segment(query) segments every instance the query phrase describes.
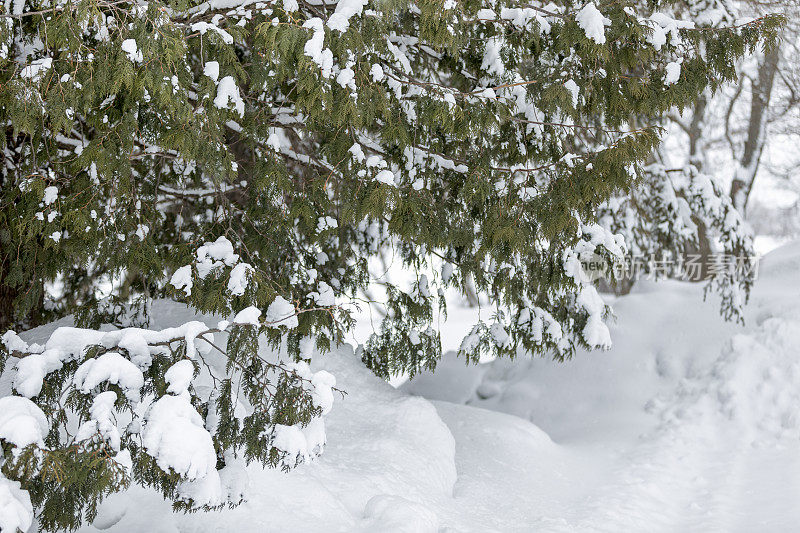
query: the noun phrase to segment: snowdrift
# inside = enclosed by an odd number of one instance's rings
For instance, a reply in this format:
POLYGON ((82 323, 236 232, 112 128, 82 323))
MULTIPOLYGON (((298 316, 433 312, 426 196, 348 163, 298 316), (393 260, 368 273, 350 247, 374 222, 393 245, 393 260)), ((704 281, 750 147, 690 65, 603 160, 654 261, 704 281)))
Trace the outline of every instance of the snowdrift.
MULTIPOLYGON (((579 476, 572 481, 584 489, 587 499, 574 499, 560 526, 530 529, 566 531, 797 531, 800 526, 800 364, 800 243, 793 243, 765 256, 743 327, 723 322, 716 314, 716 301, 702 302, 702 287, 677 282, 641 283, 634 294, 616 300, 614 307, 618 320, 612 331, 614 346, 610 351, 579 354, 574 360, 561 364, 539 359, 500 360, 467 369, 451 355, 435 374, 403 385, 407 392, 513 414, 543 428, 564 451, 574 452, 588 460, 595 479, 579 476)), ((556 516, 544 505, 539 510, 545 516, 556 516)))
MULTIPOLYGON (((326 420, 328 440, 324 456, 287 474, 250 465, 247 504, 212 514, 175 514, 157 493, 137 487, 105 501, 98 517, 84 532, 339 531, 421 532, 462 531, 794 531, 800 526, 800 269, 800 244, 789 245, 764 258, 744 328, 719 319, 716 302, 702 302, 702 287, 675 282, 639 284, 635 293, 615 301, 614 348, 605 352, 582 353, 565 364, 521 357, 468 367, 449 355, 435 372, 394 389, 365 370, 348 345, 317 359, 312 366, 332 372, 347 395, 338 398, 326 420)), ((186 318, 186 310, 162 301, 155 309, 156 321, 166 326, 186 318)), ((27 333, 27 342, 45 337, 60 322, 27 333)), ((451 321, 447 328, 466 327, 451 321)))

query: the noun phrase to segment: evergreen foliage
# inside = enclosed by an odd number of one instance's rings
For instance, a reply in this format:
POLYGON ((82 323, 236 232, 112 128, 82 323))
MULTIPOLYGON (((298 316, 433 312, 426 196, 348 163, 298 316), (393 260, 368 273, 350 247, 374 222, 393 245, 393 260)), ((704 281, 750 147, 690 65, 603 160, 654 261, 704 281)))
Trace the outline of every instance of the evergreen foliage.
MULTIPOLYGON (((433 368, 442 351, 432 320, 445 288, 474 285, 498 305, 489 322, 478 322, 463 340, 461 354, 473 362, 485 351, 512 357, 518 348, 568 359, 577 347, 608 347, 607 308, 581 265, 587 256, 600 257, 611 273, 629 246, 677 254, 694 236, 661 222, 702 217, 739 252, 751 246, 712 184, 686 168, 687 183, 670 206, 663 171, 647 165, 661 138, 661 116, 734 78, 736 59, 777 41, 780 15, 724 26, 681 21, 687 7, 676 2, 577 4, 564 0, 546 5, 468 0, 343 0, 331 4, 293 0, 273 2, 69 0, 60 2, 11 0, 0 17, 0 116, 6 128, 0 175, 0 293, 0 327, 21 329, 74 312, 79 329, 58 329, 44 346, 26 344, 11 331, 2 337, 17 393, 24 419, 43 433, 25 443, 2 434, 4 482, 19 482, 43 529, 74 528, 92 518, 102 497, 133 482, 156 487, 182 510, 208 509, 242 501, 231 472, 247 460, 289 468, 322 450, 321 416, 331 407, 333 380, 327 373, 312 373, 306 362, 312 350, 327 350, 353 325, 349 306, 369 284, 368 259, 389 246, 419 275, 413 287, 388 286, 387 318, 360 353, 364 362, 381 377, 433 368), (237 317, 213 327, 194 321, 169 330, 148 330, 148 307, 158 298, 176 298, 202 313, 237 317), (151 436, 173 418, 199 434, 190 464, 181 464, 151 436), (279 358, 266 357, 258 342, 281 348, 279 358), (100 334, 103 323, 121 328, 100 334)), ((723 312, 735 317, 751 282, 724 272, 711 281, 723 291, 723 312)))

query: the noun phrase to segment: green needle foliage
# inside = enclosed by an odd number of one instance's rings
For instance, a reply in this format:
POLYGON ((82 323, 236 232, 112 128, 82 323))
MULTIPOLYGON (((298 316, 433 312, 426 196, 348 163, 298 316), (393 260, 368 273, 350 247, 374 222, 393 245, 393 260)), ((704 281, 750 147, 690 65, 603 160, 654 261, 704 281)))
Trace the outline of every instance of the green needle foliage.
MULTIPOLYGON (((352 326, 352 306, 370 286, 369 260, 390 247, 418 277, 412 287, 387 286, 386 318, 359 354, 380 377, 432 369, 442 353, 433 311, 444 308, 443 290, 475 288, 497 305, 494 313, 467 332, 460 353, 472 362, 486 351, 511 357, 520 349, 567 359, 578 347, 608 347, 607 309, 583 267, 587 255, 599 260, 611 274, 628 250, 680 254, 696 237, 674 221, 702 217, 734 253, 748 251, 746 231, 716 186, 686 168, 684 187, 668 187, 669 173, 653 166, 652 154, 662 138, 661 118, 734 78, 737 59, 776 42, 782 19, 778 14, 740 24, 684 23, 697 9, 672 1, 526 4, 508 0, 340 0, 339 4, 289 0, 266 2, 74 0, 14 0, 0 16, 0 118, 5 128, 0 177, 0 328, 23 329, 74 312, 79 326, 93 331, 104 324, 147 327, 150 304, 158 298, 176 298, 202 313, 229 316, 255 306, 267 316, 214 328, 228 337, 218 377, 205 392, 192 385, 184 391, 212 438, 220 472, 237 457, 288 467, 300 461, 277 443, 276 427, 309 427, 324 411, 301 364, 313 347, 325 352, 352 326), (258 348, 259 334, 275 347, 285 346, 288 363, 263 359, 258 348), (252 411, 242 418, 229 398, 242 387, 252 411)), ((3 474, 29 492, 42 529, 74 528, 92 517, 102 496, 133 482, 157 487, 182 510, 219 507, 219 500, 189 497, 183 488, 189 474, 163 466, 134 429, 120 429, 121 445, 110 445, 107 433, 79 441, 69 435, 70 419, 99 420, 89 406, 102 392, 115 392, 114 410, 136 421, 143 403, 127 388, 107 380, 81 391, 74 384, 80 365, 113 349, 143 372, 142 396, 170 400, 166 371, 188 357, 199 375, 206 360, 191 353, 205 333, 184 331, 175 339, 148 337, 144 358, 121 340, 85 342, 78 352, 57 345, 60 366, 45 371, 41 391, 14 386, 43 410, 50 427, 46 441, 18 456, 13 442, 3 440, 3 474), (119 449, 131 453, 131 468, 116 468, 119 449)), ((750 284, 725 272, 711 281, 723 292, 723 312, 736 317, 750 284)), ((43 353, 6 336, 6 359, 13 365, 43 353)))

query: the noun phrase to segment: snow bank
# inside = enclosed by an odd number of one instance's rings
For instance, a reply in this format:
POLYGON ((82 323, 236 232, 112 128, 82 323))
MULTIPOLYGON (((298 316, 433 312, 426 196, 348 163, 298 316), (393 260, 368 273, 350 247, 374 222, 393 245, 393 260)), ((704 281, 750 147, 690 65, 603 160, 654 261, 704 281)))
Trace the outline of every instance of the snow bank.
POLYGON ((384 495, 378 495, 369 500, 365 509, 365 516, 367 520, 366 528, 372 528, 376 531, 380 530, 401 533, 437 533, 440 529, 440 524, 437 516, 430 508, 422 504, 414 502, 400 496, 384 495))
MULTIPOLYGON (((549 465, 529 474, 538 480, 540 491, 557 498, 532 504, 538 511, 516 503, 503 508, 504 501, 491 502, 501 518, 513 513, 528 517, 497 528, 504 531, 532 529, 551 531, 792 531, 799 522, 800 481, 784 472, 800 468, 800 295, 800 243, 784 247, 765 258, 747 312, 746 328, 723 322, 717 315, 717 302, 702 302, 702 286, 675 282, 638 284, 634 293, 615 301, 614 347, 606 352, 580 353, 564 364, 541 359, 498 360, 475 367, 460 367, 446 361, 431 378, 402 386, 408 391, 432 397, 465 398, 468 404, 517 415, 545 429, 557 443, 550 451, 542 444, 537 452, 549 465), (564 479, 573 489, 564 490, 564 479)), ((456 438, 460 485, 469 486, 469 477, 488 467, 501 476, 509 493, 525 486, 527 476, 517 478, 480 454, 467 464, 479 442, 466 428, 478 410, 437 402, 437 408, 456 438)), ((474 502, 493 493, 474 482, 474 502)), ((499 421, 496 414, 483 416, 483 431, 499 421)), ((536 469, 536 461, 518 458, 519 469, 536 469)), ((514 454, 515 447, 509 443, 503 454, 514 454)), ((514 434, 505 428, 505 442, 514 434)))
MULTIPOLYGON (((301 466, 288 473, 252 465, 247 468, 249 487, 248 501, 239 507, 214 513, 173 514, 168 504, 156 493, 137 487, 104 503, 101 508, 103 531, 119 532, 140 531, 242 531, 247 532, 280 531, 426 531, 432 529, 397 529, 400 518, 413 515, 410 524, 440 525, 438 509, 451 502, 456 480, 455 445, 452 435, 429 401, 404 394, 372 375, 363 365, 350 347, 345 345, 329 354, 315 358, 312 365, 313 377, 331 393, 315 399, 324 411, 335 393, 328 388, 334 384, 348 393, 342 398, 336 397, 336 406, 326 417, 327 443, 325 453, 310 464, 301 466)), ((164 443, 155 444, 157 434, 162 439, 188 431, 198 422, 190 414, 182 421, 149 421, 145 431, 146 446, 157 456, 164 443), (181 429, 170 429, 171 424, 180 424, 181 429)), ((211 464, 211 450, 193 449, 161 460, 179 470, 201 474, 211 464)), ((98 528, 87 524, 81 531, 96 532, 98 528)))
MULTIPOLYGON (((581 353, 565 364, 539 359, 501 360, 469 367, 449 354, 434 373, 395 389, 370 374, 347 345, 312 360, 311 370, 331 396, 332 374, 337 386, 347 392, 328 416, 326 454, 288 473, 238 465, 220 473, 222 490, 240 494, 249 477, 249 502, 214 514, 175 514, 157 493, 136 487, 103 503, 94 526, 86 525, 81 531, 307 531, 649 531, 792 531, 800 521, 800 477, 786 474, 800 470, 800 352, 800 243, 776 251, 764 260, 744 328, 720 320, 716 301, 702 302, 701 286, 675 282, 639 284, 632 294, 612 302, 618 321, 610 327, 616 344, 608 351, 581 353), (434 402, 408 393, 438 398, 434 402)), ((185 453, 199 460, 176 467, 201 474, 211 462, 210 450, 185 453)), ((454 309, 459 331, 473 319, 454 309)), ((313 441, 307 429, 293 428, 289 433, 313 441)), ((156 307, 156 314, 167 326, 171 312, 156 307)), ((328 406, 331 397, 321 393, 317 405, 328 406)), ((190 415, 182 424, 197 425, 190 415)))

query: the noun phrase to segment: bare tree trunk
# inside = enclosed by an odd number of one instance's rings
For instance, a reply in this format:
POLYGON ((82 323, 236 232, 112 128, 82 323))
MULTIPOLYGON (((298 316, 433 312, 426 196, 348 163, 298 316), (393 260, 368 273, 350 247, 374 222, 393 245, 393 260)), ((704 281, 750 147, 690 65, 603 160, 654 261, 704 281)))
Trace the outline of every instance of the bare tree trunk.
MULTIPOLYGON (((691 122, 687 131, 689 139, 689 160, 698 170, 702 171, 705 162, 704 151, 701 141, 703 136, 707 104, 707 96, 704 92, 695 104, 691 122)), ((700 266, 697 278, 689 281, 701 281, 708 278, 713 250, 711 243, 708 237, 708 229, 699 218, 693 216, 693 221, 697 227, 697 243, 686 250, 687 257, 694 255, 699 256, 700 266)))
POLYGON ((700 170, 703 170, 704 159, 702 155, 703 151, 700 142, 702 136, 707 104, 707 97, 704 92, 695 103, 691 122, 688 129, 689 143, 689 153, 690 163, 700 170))
POLYGON ((730 195, 734 205, 741 213, 745 212, 765 143, 765 133, 767 121, 768 108, 772 93, 774 79, 777 71, 780 57, 780 46, 777 45, 766 53, 758 69, 758 78, 755 83, 752 90, 751 108, 747 135, 741 159, 732 183, 730 195))
POLYGON ((479 306, 479 300, 475 286, 474 281, 471 275, 468 276, 465 281, 464 288, 464 294, 468 307, 473 308, 479 306))

